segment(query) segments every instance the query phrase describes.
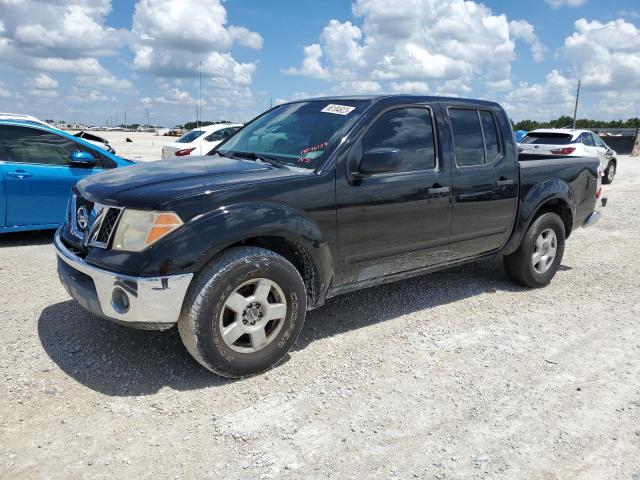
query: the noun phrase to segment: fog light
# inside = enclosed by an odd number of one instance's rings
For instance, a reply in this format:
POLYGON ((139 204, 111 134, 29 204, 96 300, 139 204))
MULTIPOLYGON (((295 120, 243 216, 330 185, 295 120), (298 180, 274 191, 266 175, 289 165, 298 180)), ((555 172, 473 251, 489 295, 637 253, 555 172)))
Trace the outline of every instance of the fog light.
POLYGON ((130 302, 128 296, 125 291, 121 288, 118 287, 113 290, 112 297, 112 305, 114 309, 117 313, 124 314, 128 312, 130 307, 130 302))

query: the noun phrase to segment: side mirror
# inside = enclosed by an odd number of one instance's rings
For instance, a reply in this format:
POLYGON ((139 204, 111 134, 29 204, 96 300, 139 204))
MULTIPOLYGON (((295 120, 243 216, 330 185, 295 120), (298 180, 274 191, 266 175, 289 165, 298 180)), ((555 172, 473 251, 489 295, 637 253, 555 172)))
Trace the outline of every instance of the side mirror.
POLYGON ((88 152, 82 151, 74 151, 71 155, 71 165, 83 167, 88 167, 92 166, 96 164, 96 160, 93 155, 88 152))
POLYGON ((363 155, 358 169, 357 176, 363 177, 375 174, 387 173, 395 171, 399 169, 401 164, 400 157, 400 151, 395 148, 389 148, 384 147, 380 148, 376 148, 366 151, 363 155))

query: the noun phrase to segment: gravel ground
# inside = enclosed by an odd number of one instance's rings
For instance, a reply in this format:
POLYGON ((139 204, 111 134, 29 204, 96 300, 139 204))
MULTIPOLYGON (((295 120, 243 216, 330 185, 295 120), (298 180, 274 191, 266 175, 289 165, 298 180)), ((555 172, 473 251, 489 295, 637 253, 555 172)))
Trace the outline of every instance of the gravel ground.
POLYGON ((599 224, 576 232, 569 240, 561 269, 551 285, 541 290, 524 290, 508 282, 498 258, 336 298, 309 315, 300 342, 284 363, 267 374, 240 381, 227 381, 208 373, 189 357, 175 331, 142 333, 94 318, 69 299, 56 277, 51 233, 4 235, 0 240, 0 316, 4 328, 0 343, 0 477, 13 479, 208 478, 389 478, 640 479, 640 159, 623 158, 615 183, 605 189, 610 201, 599 224))

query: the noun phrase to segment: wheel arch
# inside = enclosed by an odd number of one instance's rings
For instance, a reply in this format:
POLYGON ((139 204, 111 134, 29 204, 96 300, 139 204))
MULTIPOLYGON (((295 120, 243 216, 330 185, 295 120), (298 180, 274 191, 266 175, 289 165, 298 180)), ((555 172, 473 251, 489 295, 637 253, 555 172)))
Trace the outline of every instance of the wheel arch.
POLYGON ((333 277, 333 256, 328 243, 318 225, 304 213, 289 206, 272 204, 249 204, 223 208, 199 220, 190 227, 195 230, 203 243, 209 247, 202 253, 194 264, 194 270, 199 271, 227 249, 239 246, 252 246, 265 248, 281 255, 294 265, 304 280, 307 291, 307 308, 315 308, 323 303, 333 277))

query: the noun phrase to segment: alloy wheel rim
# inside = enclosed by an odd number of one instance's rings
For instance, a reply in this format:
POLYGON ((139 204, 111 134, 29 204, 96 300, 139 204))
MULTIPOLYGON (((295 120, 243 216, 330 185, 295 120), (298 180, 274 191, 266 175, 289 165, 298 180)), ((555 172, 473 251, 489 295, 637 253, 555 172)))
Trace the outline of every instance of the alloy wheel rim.
POLYGON ((613 164, 612 163, 609 167, 607 174, 607 178, 610 182, 612 180, 615 174, 615 165, 613 164))
POLYGON ((261 350, 269 345, 278 335, 284 324, 287 312, 286 298, 282 289, 276 282, 265 278, 257 278, 245 282, 235 288, 225 301, 218 320, 222 340, 231 349, 240 353, 253 353, 261 350))
POLYGON ((541 232, 535 242, 531 260, 534 269, 538 274, 543 274, 549 270, 556 256, 557 250, 557 237, 554 230, 549 228, 541 232))

